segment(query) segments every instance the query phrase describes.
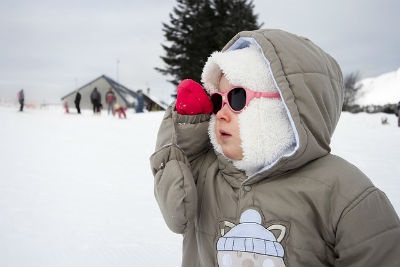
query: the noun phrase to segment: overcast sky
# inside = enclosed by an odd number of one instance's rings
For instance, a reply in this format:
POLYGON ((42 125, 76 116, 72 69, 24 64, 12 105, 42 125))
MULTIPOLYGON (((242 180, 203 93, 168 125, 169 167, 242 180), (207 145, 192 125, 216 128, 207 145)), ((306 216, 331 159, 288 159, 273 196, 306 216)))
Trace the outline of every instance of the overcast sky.
MULTIPOLYGON (((0 4, 0 100, 14 100, 19 89, 24 88, 27 102, 59 102, 61 97, 104 74, 133 90, 150 88, 152 94, 167 101, 174 88, 154 67, 164 67, 160 57, 165 54, 160 44, 165 41, 162 30, 162 22, 169 22, 169 15, 176 4, 176 0, 95 0, 34 0, 2 0, 0 4)), ((338 0, 334 1, 312 0, 286 0, 282 1, 254 0, 255 12, 265 28, 278 28, 307 37, 336 58, 345 74, 358 71, 362 78, 377 76, 384 73, 396 70, 400 67, 400 0, 338 0)))

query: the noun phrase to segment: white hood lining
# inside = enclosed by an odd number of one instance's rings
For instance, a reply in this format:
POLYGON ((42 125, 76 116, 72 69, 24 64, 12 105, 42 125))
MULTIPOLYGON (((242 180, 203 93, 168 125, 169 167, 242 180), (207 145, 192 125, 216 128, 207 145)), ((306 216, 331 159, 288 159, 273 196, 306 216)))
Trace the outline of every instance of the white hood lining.
MULTIPOLYGON (((258 47, 271 73, 272 73, 272 69, 271 69, 269 60, 266 58, 261 47, 255 39, 251 37, 241 37, 237 40, 227 49, 227 51, 239 49, 250 46, 250 44, 252 44, 258 47)), ((281 157, 289 157, 293 155, 299 148, 300 144, 298 131, 296 127, 292 117, 287 106, 286 102, 282 99, 286 112, 287 112, 290 123, 294 132, 295 141, 296 145, 292 151, 285 154, 281 157)), ((278 159, 266 166, 253 175, 255 175, 269 169, 276 164, 279 159, 278 159)), ((277 83, 275 79, 274 75, 271 75, 274 83, 281 96, 282 96, 282 92, 277 83)))

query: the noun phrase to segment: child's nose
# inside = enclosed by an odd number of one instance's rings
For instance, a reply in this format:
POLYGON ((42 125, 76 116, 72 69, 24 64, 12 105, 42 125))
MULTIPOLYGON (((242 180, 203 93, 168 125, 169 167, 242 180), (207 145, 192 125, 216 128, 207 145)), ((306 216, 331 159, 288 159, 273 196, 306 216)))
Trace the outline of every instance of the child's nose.
POLYGON ((231 111, 227 103, 225 102, 223 102, 221 108, 217 113, 217 115, 216 113, 217 119, 228 121, 230 121, 230 113, 231 111))

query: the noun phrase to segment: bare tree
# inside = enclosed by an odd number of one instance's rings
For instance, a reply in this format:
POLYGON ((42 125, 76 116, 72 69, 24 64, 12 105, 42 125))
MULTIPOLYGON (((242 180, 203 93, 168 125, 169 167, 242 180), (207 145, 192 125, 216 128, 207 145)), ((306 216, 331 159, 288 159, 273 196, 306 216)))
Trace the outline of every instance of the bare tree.
POLYGON ((345 111, 349 111, 354 104, 357 97, 357 93, 358 93, 362 86, 360 84, 356 85, 359 80, 359 76, 360 76, 358 72, 354 72, 349 74, 344 77, 344 87, 345 85, 344 100, 342 110, 345 111))

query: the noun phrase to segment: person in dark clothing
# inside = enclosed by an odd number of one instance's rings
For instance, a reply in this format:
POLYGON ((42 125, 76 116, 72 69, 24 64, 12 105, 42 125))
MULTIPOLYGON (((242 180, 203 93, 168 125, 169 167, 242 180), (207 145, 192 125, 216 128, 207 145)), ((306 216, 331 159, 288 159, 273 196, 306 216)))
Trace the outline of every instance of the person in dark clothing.
POLYGON ((77 108, 77 113, 80 114, 81 114, 80 108, 81 94, 77 91, 74 102, 75 104, 76 110, 77 108))
POLYGON ((140 90, 136 93, 138 93, 137 102, 137 104, 135 109, 136 113, 141 113, 143 112, 144 104, 143 92, 140 90))
POLYGON ((18 96, 18 100, 20 105, 20 109, 21 110, 18 110, 22 112, 24 107, 24 92, 22 88, 18 93, 17 96, 18 96))
POLYGON ((398 123, 398 127, 400 127, 400 100, 397 105, 397 109, 398 123))
POLYGON ((93 112, 96 113, 100 113, 101 101, 101 96, 96 87, 95 87, 90 96, 91 98, 91 102, 93 106, 93 112))

